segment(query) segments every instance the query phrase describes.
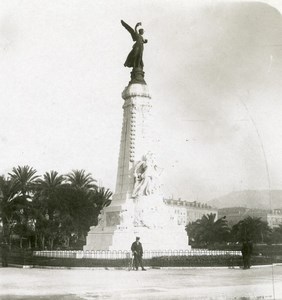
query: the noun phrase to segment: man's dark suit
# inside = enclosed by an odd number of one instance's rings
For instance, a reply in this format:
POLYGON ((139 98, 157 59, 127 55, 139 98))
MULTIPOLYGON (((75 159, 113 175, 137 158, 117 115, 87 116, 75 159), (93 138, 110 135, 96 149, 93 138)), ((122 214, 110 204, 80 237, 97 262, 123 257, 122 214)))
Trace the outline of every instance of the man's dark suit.
POLYGON ((133 253, 134 257, 134 261, 135 269, 138 270, 138 266, 140 265, 143 271, 144 270, 145 270, 143 266, 142 255, 143 257, 143 251, 142 244, 138 241, 136 241, 132 243, 131 250, 133 253))
POLYGON ((244 269, 250 269, 251 263, 251 257, 253 250, 253 245, 251 241, 249 239, 248 241, 244 241, 241 250, 243 259, 244 269))

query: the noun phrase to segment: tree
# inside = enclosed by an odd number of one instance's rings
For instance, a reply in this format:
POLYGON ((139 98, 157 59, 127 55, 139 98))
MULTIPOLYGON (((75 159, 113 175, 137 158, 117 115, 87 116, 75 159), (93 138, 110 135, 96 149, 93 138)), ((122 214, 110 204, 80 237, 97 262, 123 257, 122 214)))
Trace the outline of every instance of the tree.
POLYGON ((225 241, 228 239, 230 230, 227 224, 227 221, 225 217, 216 220, 216 214, 212 214, 205 215, 200 219, 194 222, 190 223, 186 226, 186 230, 188 234, 192 241, 199 245, 204 243, 205 245, 212 244, 225 241))
POLYGON ((91 201, 94 208, 94 216, 93 221, 95 226, 98 225, 98 217, 101 212, 103 208, 109 206, 111 203, 111 198, 113 194, 109 189, 105 189, 104 187, 99 187, 93 191, 90 196, 91 201))
POLYGON ((20 247, 22 247, 22 239, 25 237, 30 238, 30 234, 34 225, 30 221, 32 210, 32 204, 31 204, 33 193, 35 189, 35 185, 36 179, 40 176, 36 175, 36 170, 26 165, 22 167, 18 166, 17 168, 13 168, 11 173, 9 173, 11 179, 12 187, 16 193, 12 200, 17 207, 16 216, 17 226, 15 226, 16 234, 19 234, 20 238, 20 247))
POLYGON ((37 247, 38 238, 42 248, 45 249, 45 242, 48 238, 49 244, 53 246, 54 239, 55 239, 58 232, 58 228, 60 223, 58 219, 61 209, 61 202, 59 198, 59 191, 68 187, 64 184, 65 176, 60 175, 55 171, 50 171, 52 172, 47 172, 43 175, 43 179, 38 179, 36 182, 36 191, 33 203, 34 215, 36 220, 35 225, 35 246, 37 247))
POLYGON ((279 227, 274 228, 270 237, 270 242, 274 244, 277 244, 282 243, 282 226, 280 223, 279 227))
POLYGON ((35 175, 37 171, 31 167, 27 166, 22 167, 18 166, 17 168, 13 168, 11 173, 9 173, 11 180, 13 183, 15 189, 18 193, 18 197, 23 197, 25 201, 26 200, 30 200, 31 194, 34 189, 34 185, 36 180, 39 176, 35 175))
POLYGON ((86 175, 85 170, 73 170, 72 172, 66 175, 67 182, 77 189, 87 189, 85 190, 93 189, 97 187, 96 182, 96 180, 91 177, 93 176, 89 173, 87 174, 86 175))
POLYGON ((37 191, 37 195, 36 199, 40 201, 45 214, 48 214, 49 218, 52 219, 54 214, 54 212, 58 207, 58 194, 59 190, 66 188, 67 188, 67 185, 63 183, 65 179, 64 176, 60 175, 55 171, 50 171, 52 172, 47 172, 43 175, 43 179, 41 179, 37 180, 36 191, 37 191))
POLYGON ((74 244, 73 241, 83 243, 90 226, 97 225, 97 219, 100 212, 103 208, 111 203, 112 192, 107 189, 101 187, 97 187, 96 182, 91 175, 83 170, 75 170, 65 176, 59 174, 55 171, 46 172, 41 178, 36 174, 36 170, 29 166, 19 167, 13 168, 8 177, 0 176, 0 220, 3 225, 3 232, 8 239, 14 234, 20 236, 20 246, 23 247, 23 239, 27 239, 29 247, 33 245, 44 249, 47 244, 50 249, 54 247, 69 247, 71 242, 77 249, 79 244, 74 244))
POLYGON ((91 200, 92 194, 96 191, 97 187, 96 183, 97 181, 93 179, 92 175, 84 170, 73 170, 72 172, 66 175, 66 182, 72 190, 72 193, 68 195, 67 200, 68 201, 65 212, 69 215, 64 218, 65 222, 63 236, 66 241, 66 245, 69 244, 71 237, 73 237, 77 240, 84 240, 85 236, 89 229, 92 224, 93 215, 95 215, 95 210, 92 204, 91 200), (71 223, 74 226, 71 230, 71 223))
POLYGON ((58 172, 53 170, 49 173, 50 172, 46 172, 43 176, 43 179, 38 179, 37 182, 40 186, 40 189, 46 193, 53 193, 56 188, 60 187, 63 183, 65 179, 64 176, 58 174, 58 172))
POLYGON ((261 218, 251 217, 249 216, 243 220, 240 221, 232 227, 232 231, 231 231, 233 238, 234 239, 238 241, 243 241, 247 239, 251 239, 254 242, 265 242, 268 240, 271 233, 271 230, 267 223, 267 222, 262 221, 261 218))
POLYGON ((10 236, 15 225, 15 219, 17 211, 17 206, 15 202, 11 200, 13 200, 17 194, 17 192, 13 185, 13 182, 8 178, 3 177, 5 176, 0 176, 0 222, 1 220, 3 226, 3 230, 2 234, 4 238, 10 242, 10 236))
POLYGON ((60 190, 60 201, 62 205, 62 209, 60 211, 60 222, 61 220, 60 229, 60 235, 62 240, 65 247, 68 247, 70 243, 71 237, 75 236, 78 240, 82 236, 84 237, 89 229, 91 222, 91 218, 94 212, 94 211, 90 204, 89 195, 89 191, 83 188, 81 189, 74 188, 73 186, 69 186, 69 188, 64 190, 60 190))

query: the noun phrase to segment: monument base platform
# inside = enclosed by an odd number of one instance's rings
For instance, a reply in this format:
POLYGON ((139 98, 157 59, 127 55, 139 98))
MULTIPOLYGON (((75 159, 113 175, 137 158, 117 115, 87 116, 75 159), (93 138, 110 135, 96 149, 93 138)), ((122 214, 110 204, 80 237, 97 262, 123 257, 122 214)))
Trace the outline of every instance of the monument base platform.
POLYGON ((121 228, 118 225, 117 228, 105 228, 102 230, 99 228, 92 227, 87 236, 87 243, 83 249, 84 251, 99 250, 118 250, 126 251, 130 250, 131 245, 135 240, 137 235, 139 236, 144 250, 154 250, 158 251, 177 250, 189 250, 192 248, 188 244, 188 237, 184 228, 179 228, 180 226, 173 228, 154 229, 143 227, 121 228))
POLYGON ((84 251, 99 250, 104 250, 127 251, 131 249, 131 244, 135 241, 137 236, 140 237, 143 249, 149 251, 186 250, 190 250, 189 241, 184 225, 178 225, 174 216, 174 211, 164 204, 162 195, 151 195, 149 196, 139 197, 136 199, 128 199, 126 203, 118 205, 117 204, 105 208, 100 217, 99 225, 95 227, 91 227, 86 240, 86 244, 83 249, 84 251))

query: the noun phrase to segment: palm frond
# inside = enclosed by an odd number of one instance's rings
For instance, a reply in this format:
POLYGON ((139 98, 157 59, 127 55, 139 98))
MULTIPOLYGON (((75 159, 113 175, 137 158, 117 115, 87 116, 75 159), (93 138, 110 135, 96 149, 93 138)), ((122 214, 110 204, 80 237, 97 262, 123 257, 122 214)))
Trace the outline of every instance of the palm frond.
POLYGON ((96 181, 89 172, 87 174, 85 170, 73 170, 72 172, 66 175, 67 181, 70 184, 74 187, 78 189, 90 189, 97 188, 96 181))

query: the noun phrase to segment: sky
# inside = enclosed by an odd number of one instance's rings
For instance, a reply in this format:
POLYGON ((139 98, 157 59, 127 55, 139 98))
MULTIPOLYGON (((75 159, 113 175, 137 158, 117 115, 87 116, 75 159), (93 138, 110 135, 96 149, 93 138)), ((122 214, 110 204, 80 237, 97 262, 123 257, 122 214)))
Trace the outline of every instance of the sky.
POLYGON ((171 1, 155 1, 29 0, 1 0, 0 8, 0 174, 7 175, 13 167, 27 165, 34 167, 40 175, 53 169, 64 175, 74 169, 83 169, 92 174, 99 184, 114 190, 116 178, 122 119, 123 100, 120 95, 130 79, 130 69, 122 66, 132 46, 131 36, 120 24, 121 18, 133 27, 137 22, 141 22, 148 40, 144 52, 145 78, 152 97, 156 153, 159 166, 164 169, 162 176, 163 190, 166 197, 180 198, 190 201, 207 201, 234 191, 250 189, 282 189, 282 98, 282 22, 281 13, 282 4, 277 1, 248 2, 238 1, 171 1))

